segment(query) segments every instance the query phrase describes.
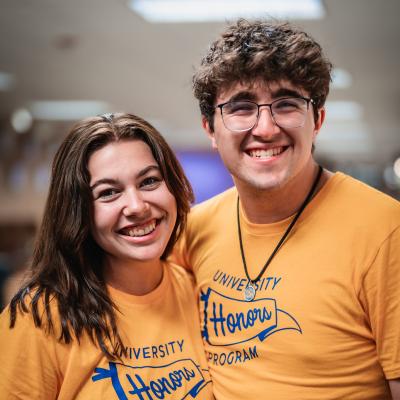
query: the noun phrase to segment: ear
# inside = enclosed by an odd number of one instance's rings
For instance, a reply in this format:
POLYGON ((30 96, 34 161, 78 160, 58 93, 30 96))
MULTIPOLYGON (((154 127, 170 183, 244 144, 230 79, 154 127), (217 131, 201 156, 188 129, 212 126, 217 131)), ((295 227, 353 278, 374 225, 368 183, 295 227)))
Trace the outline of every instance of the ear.
POLYGON ((215 149, 217 149, 217 144, 215 138, 215 134, 213 130, 212 130, 208 121, 206 118, 207 117, 202 116, 202 126, 207 135, 211 141, 212 147, 215 149))
POLYGON ((314 139, 315 139, 319 132, 324 122, 326 113, 325 108, 326 107, 323 107, 318 110, 318 117, 317 121, 315 121, 314 135, 314 139))

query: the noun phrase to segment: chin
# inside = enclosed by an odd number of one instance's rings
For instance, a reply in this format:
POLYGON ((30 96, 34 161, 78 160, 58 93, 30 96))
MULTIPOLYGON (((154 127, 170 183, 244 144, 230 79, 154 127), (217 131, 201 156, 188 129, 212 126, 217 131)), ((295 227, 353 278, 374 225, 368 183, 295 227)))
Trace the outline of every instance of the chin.
POLYGON ((250 176, 243 180, 247 185, 256 190, 261 190, 265 191, 272 190, 280 188, 285 185, 288 181, 287 175, 285 172, 280 174, 270 174, 262 176, 250 176))
POLYGON ((130 260, 133 262, 137 261, 138 262, 147 262, 158 261, 161 257, 163 253, 163 251, 150 251, 152 252, 147 252, 143 254, 133 254, 130 256, 130 260))
POLYGON ((148 248, 136 249, 132 251, 131 249, 122 249, 119 251, 110 252, 112 255, 112 259, 117 260, 128 263, 134 263, 136 262, 141 263, 145 263, 159 260, 164 252, 165 246, 156 246, 158 247, 148 248))

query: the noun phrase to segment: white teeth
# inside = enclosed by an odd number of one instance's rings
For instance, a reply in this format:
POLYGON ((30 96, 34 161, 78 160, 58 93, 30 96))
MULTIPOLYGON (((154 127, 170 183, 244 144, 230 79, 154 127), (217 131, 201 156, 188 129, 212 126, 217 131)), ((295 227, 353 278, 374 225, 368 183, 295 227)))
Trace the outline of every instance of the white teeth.
POLYGON ((146 235, 150 233, 154 230, 156 225, 156 221, 152 221, 152 222, 147 225, 148 226, 134 227, 128 230, 128 232, 129 236, 134 237, 138 237, 146 235))
POLYGON ((277 155, 283 152, 283 147, 277 147, 272 149, 264 150, 258 149, 254 150, 250 150, 249 154, 250 154, 251 157, 260 158, 269 158, 277 155))

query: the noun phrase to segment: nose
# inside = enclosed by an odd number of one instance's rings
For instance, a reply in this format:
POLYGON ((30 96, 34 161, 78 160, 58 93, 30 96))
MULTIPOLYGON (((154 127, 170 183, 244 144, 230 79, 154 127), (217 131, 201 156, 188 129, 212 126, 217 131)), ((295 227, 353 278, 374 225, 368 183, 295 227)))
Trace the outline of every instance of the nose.
POLYGON ((280 132, 280 128, 275 122, 272 116, 271 110, 269 106, 261 106, 259 110, 259 116, 256 125, 252 129, 251 133, 255 136, 266 138, 270 137, 280 132))
POLYGON ((149 204, 146 200, 141 192, 132 190, 132 191, 125 193, 125 203, 123 209, 123 215, 127 217, 130 216, 137 216, 141 217, 145 215, 149 212, 150 208, 149 204))

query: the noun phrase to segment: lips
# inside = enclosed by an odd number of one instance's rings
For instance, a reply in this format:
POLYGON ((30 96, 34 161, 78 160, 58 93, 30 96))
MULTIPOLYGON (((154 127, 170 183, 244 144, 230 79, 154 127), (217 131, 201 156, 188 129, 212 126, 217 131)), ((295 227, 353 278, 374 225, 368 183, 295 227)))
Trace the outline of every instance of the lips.
POLYGON ((142 237, 147 235, 153 232, 159 222, 158 220, 154 219, 151 220, 139 225, 131 225, 123 228, 118 231, 121 234, 126 236, 135 237, 142 237))

